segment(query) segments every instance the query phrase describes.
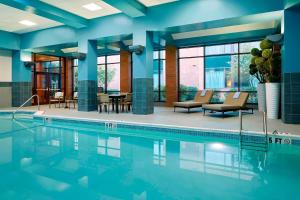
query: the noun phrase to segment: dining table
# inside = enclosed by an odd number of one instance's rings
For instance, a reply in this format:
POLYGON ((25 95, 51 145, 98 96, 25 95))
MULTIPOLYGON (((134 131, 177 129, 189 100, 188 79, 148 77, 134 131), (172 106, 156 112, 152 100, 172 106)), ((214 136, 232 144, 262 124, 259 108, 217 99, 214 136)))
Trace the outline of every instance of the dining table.
POLYGON ((119 113, 119 103, 122 99, 126 97, 126 94, 111 94, 110 93, 109 98, 112 99, 112 107, 114 111, 114 107, 116 107, 116 113, 119 113))

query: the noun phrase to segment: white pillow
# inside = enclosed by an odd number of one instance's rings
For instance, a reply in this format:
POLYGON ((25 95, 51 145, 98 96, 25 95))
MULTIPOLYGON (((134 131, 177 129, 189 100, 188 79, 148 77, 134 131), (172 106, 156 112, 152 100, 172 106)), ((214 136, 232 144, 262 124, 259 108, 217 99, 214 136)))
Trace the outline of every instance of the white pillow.
POLYGON ((200 97, 201 95, 202 97, 206 95, 206 90, 202 90, 200 97))
POLYGON ((238 99, 240 97, 240 93, 242 92, 235 92, 233 96, 234 99, 238 99))

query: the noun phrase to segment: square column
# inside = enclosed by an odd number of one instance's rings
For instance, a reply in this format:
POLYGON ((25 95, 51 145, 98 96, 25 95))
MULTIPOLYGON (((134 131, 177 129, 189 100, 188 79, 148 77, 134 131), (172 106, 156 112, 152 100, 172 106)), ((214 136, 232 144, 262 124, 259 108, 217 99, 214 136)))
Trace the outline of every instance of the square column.
POLYGON ((137 114, 144 115, 151 114, 154 112, 153 91, 153 52, 152 37, 152 33, 144 31, 138 31, 133 33, 133 45, 141 45, 145 47, 142 53, 138 55, 135 53, 133 53, 133 114, 137 114))
POLYGON ((178 65, 177 52, 177 48, 174 46, 168 46, 170 45, 166 46, 166 106, 170 106, 169 107, 173 106, 173 102, 177 102, 178 100, 178 65))
MULTIPOLYGON (((16 107, 20 106, 32 96, 32 77, 31 66, 26 66, 23 61, 31 61, 31 53, 29 52, 23 52, 19 50, 14 50, 12 53, 12 107, 16 107)), ((27 102, 26 106, 31 106, 31 102, 27 102)))
POLYGON ((122 93, 128 93, 132 91, 131 86, 131 73, 132 75, 131 68, 131 56, 130 52, 123 50, 121 50, 120 53, 120 88, 122 93))
POLYGON ((300 77, 300 72, 299 53, 298 49, 300 45, 300 37, 299 39, 300 32, 300 28, 298 23, 300 19, 300 8, 292 8, 284 11, 284 24, 283 22, 284 30, 284 44, 282 48, 282 121, 286 123, 295 124, 300 124, 300 77))
POLYGON ((79 52, 82 53, 86 53, 86 57, 83 59, 79 60, 78 65, 78 111, 92 111, 97 110, 97 41, 93 40, 89 41, 85 40, 87 41, 83 41, 79 42, 79 52))

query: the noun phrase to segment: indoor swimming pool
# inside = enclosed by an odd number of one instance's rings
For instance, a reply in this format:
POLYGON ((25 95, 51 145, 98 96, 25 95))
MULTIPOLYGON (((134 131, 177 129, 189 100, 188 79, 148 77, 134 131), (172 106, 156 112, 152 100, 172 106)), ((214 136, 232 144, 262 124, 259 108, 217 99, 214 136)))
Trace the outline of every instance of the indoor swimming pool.
POLYGON ((130 199, 136 200, 209 199, 256 199, 279 199, 298 199, 300 184, 300 146, 294 145, 280 145, 270 144, 267 152, 240 149, 239 140, 207 137, 184 134, 171 134, 163 131, 145 130, 127 127, 107 127, 97 124, 66 122, 60 120, 48 122, 38 119, 27 119, 19 118, 12 120, 10 114, 0 114, 0 199, 34 200, 81 199, 103 200, 130 199))

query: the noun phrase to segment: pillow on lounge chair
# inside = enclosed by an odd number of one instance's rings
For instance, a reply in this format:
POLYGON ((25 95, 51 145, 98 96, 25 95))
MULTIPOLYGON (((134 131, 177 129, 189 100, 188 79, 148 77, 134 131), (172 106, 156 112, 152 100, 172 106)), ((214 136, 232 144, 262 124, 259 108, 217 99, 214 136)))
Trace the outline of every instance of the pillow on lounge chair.
POLYGON ((202 97, 206 95, 206 90, 202 90, 200 97, 201 95, 202 97))
POLYGON ((238 99, 240 96, 240 92, 235 92, 233 96, 233 99, 238 99))

